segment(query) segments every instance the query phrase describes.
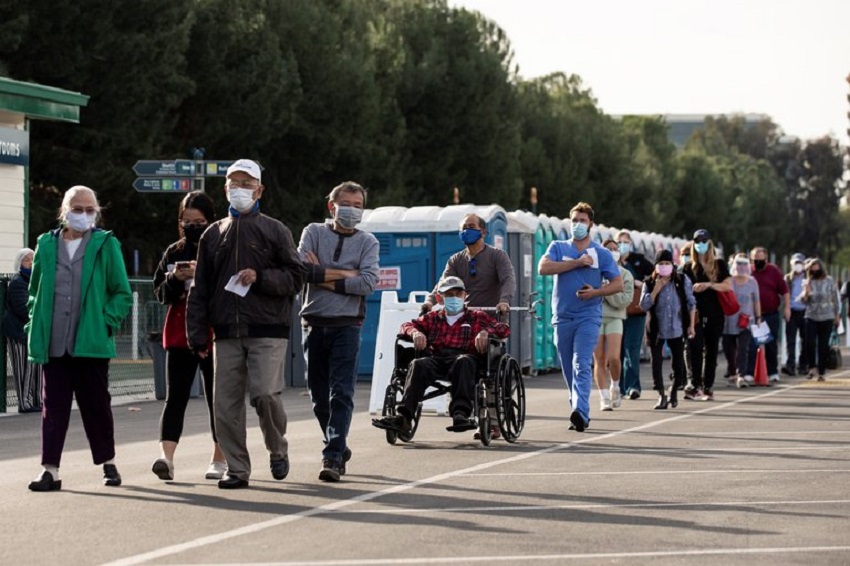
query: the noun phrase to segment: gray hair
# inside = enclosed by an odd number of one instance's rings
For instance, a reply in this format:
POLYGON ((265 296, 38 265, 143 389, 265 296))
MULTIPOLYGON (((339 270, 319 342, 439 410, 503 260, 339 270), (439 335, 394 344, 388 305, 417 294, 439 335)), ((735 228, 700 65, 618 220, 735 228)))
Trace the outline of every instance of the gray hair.
POLYGON ((77 185, 68 189, 64 194, 58 217, 60 220, 64 220, 67 213, 71 208, 70 203, 73 198, 79 194, 83 193, 87 193, 91 195, 95 202, 95 207, 97 214, 96 223, 100 218, 101 208, 98 201, 96 192, 88 187, 81 185, 77 185))
POLYGON ((23 259, 29 254, 34 254, 33 250, 29 248, 21 248, 15 255, 13 262, 13 272, 17 273, 20 270, 23 259))
POLYGON ((328 196, 329 201, 335 202, 339 196, 341 192, 360 193, 363 197, 364 207, 367 199, 367 192, 365 188, 356 182, 350 181, 346 181, 332 189, 328 196))

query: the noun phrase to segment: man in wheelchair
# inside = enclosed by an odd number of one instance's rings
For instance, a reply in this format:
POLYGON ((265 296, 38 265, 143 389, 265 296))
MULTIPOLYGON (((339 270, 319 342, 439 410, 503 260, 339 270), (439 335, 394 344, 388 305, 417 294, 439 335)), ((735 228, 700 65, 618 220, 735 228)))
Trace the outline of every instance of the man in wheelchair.
POLYGON ((415 350, 424 354, 414 359, 409 366, 403 395, 395 415, 373 420, 372 424, 378 428, 403 433, 409 433, 419 405, 428 387, 436 380, 445 380, 451 383, 451 399, 449 410, 454 422, 446 430, 460 432, 476 429, 476 425, 470 417, 473 406, 475 382, 479 364, 485 363, 481 355, 488 351, 490 337, 505 338, 511 333, 509 327, 482 311, 467 309, 464 304, 467 296, 464 283, 460 278, 451 276, 443 279, 437 287, 437 301, 445 308, 428 312, 417 319, 403 324, 399 333, 412 339, 415 350))

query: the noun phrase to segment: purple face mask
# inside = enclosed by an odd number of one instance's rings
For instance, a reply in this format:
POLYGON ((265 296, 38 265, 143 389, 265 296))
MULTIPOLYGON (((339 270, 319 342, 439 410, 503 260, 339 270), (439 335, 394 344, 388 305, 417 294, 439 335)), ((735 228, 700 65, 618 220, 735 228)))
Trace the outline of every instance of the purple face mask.
POLYGON ((656 270, 659 276, 664 277, 669 277, 672 273, 674 267, 670 264, 661 264, 656 266, 656 270))

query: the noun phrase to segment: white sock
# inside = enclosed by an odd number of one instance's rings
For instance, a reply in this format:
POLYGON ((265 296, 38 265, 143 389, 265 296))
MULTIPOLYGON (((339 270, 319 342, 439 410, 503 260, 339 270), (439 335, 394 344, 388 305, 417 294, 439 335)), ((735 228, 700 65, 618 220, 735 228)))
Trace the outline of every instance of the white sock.
POLYGON ((614 380, 611 381, 610 389, 611 391, 615 391, 619 392, 619 380, 616 381, 614 380))
POLYGON ((105 462, 104 461, 104 465, 109 464, 115 465, 115 461, 114 458, 109 460, 105 462))
POLYGON ((43 469, 51 474, 54 480, 58 480, 59 478, 59 468, 55 466, 47 465, 43 465, 43 469))
POLYGON ((610 399, 610 391, 607 389, 600 389, 600 397, 603 399, 610 399))

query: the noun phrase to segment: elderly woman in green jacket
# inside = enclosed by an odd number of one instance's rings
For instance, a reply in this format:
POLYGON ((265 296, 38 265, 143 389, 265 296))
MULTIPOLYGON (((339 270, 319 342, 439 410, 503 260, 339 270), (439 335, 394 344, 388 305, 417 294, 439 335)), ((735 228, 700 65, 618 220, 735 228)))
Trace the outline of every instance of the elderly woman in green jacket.
POLYGON ((27 326, 30 360, 43 365, 44 393, 42 419, 42 473, 28 485, 32 491, 52 491, 61 489, 59 467, 71 413, 72 401, 76 398, 95 464, 103 466, 103 483, 108 486, 120 486, 121 478, 115 465, 114 427, 108 383, 108 361, 116 355, 113 337, 132 305, 132 297, 119 242, 112 233, 95 227, 100 211, 95 192, 85 186, 74 186, 65 193, 59 214, 61 227, 38 237, 33 263, 28 304, 30 320, 27 326))

